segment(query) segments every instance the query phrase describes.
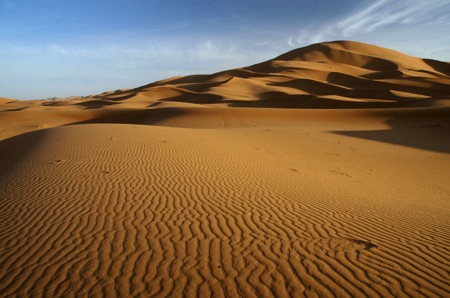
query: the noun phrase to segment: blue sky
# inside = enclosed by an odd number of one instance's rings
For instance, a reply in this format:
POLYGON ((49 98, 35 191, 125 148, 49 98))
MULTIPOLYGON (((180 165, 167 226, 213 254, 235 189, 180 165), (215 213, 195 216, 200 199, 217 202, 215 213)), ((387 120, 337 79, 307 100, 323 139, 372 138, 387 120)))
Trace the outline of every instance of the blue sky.
POLYGON ((270 59, 292 49, 318 42, 346 39, 370 43, 398 50, 414 56, 450 61, 450 0, 168 0, 0 0, 0 97, 31 99, 84 95, 122 88, 132 88, 172 76, 214 72, 248 65, 270 59))

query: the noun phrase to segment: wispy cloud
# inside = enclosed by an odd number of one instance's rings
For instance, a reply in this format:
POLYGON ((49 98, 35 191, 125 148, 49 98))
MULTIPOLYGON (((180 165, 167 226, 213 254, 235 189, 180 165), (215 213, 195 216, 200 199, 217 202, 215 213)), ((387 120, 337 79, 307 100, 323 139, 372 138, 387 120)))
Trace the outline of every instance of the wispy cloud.
POLYGON ((32 57, 47 56, 68 61, 79 59, 94 59, 98 61, 110 61, 126 59, 145 61, 170 61, 175 62, 186 61, 195 61, 199 60, 208 61, 216 59, 230 58, 234 58, 237 50, 236 45, 231 44, 224 46, 216 41, 205 39, 206 40, 190 41, 189 43, 181 41, 169 41, 157 40, 150 42, 141 42, 134 44, 111 43, 95 45, 71 45, 56 43, 32 45, 26 44, 1 44, 0 53, 4 55, 13 54, 14 57, 24 57, 28 56, 32 57))
POLYGON ((400 1, 394 0, 378 0, 369 2, 364 6, 360 7, 349 13, 328 21, 323 25, 312 28, 305 28, 296 36, 290 36, 287 41, 290 46, 303 45, 317 42, 338 39, 349 39, 355 36, 371 33, 382 29, 391 25, 410 25, 415 26, 429 24, 433 22, 446 23, 450 22, 450 15, 447 14, 450 9, 450 3, 446 0, 434 0, 424 1, 404 0, 400 1))
POLYGON ((190 39, 180 40, 165 39, 129 41, 125 43, 84 44, 74 45, 59 43, 34 45, 24 44, 0 44, 0 56, 11 58, 3 61, 0 70, 0 88, 4 94, 13 97, 28 99, 36 98, 36 92, 42 97, 81 95, 128 87, 135 87, 172 76, 214 72, 259 62, 264 58, 265 49, 270 48, 268 44, 243 45, 235 41, 227 41, 216 39, 199 38, 195 40, 190 39), (14 95, 21 87, 7 82, 13 79, 20 80, 28 80, 30 94, 22 90, 19 96, 14 95), (58 82, 57 86, 53 86, 51 90, 47 90, 46 85, 54 84, 58 82))

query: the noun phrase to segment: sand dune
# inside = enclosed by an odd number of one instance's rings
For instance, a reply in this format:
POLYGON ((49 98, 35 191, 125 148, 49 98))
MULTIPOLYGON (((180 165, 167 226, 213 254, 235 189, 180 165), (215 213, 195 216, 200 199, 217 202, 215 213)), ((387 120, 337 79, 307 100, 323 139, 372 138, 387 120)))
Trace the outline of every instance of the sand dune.
POLYGON ((14 100, 7 98, 1 98, 0 96, 0 104, 4 104, 12 101, 14 100))
POLYGON ((37 296, 68 297, 73 296, 164 297, 168 296, 275 297, 445 297, 450 291, 450 236, 448 232, 450 213, 450 83, 448 63, 410 57, 391 50, 353 42, 332 42, 298 49, 257 65, 213 74, 171 78, 134 89, 120 90, 63 101, 0 101, 0 296, 37 296))
POLYGON ((350 102, 346 108, 383 108, 417 106, 432 106, 442 99, 448 102, 450 80, 448 75, 450 67, 448 63, 413 57, 391 50, 360 43, 344 41, 318 44, 295 50, 265 62, 248 67, 225 71, 210 75, 197 75, 168 79, 134 89, 93 96, 102 99, 129 100, 148 98, 146 100, 188 102, 202 104, 220 104, 245 107, 258 106, 280 107, 280 101, 282 106, 299 108, 342 108, 342 100, 350 102), (335 104, 336 95, 340 96, 339 104, 335 104), (398 92, 402 92, 403 96, 397 96, 398 92))

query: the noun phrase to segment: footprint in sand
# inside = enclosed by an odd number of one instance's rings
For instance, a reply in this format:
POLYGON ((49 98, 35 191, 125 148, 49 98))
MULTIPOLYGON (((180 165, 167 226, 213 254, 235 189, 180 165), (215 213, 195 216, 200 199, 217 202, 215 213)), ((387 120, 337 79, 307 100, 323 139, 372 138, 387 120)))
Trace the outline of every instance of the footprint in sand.
POLYGON ((378 248, 378 246, 368 241, 358 239, 346 238, 317 238, 311 241, 312 246, 316 249, 327 251, 340 251, 369 250, 373 248, 378 248))

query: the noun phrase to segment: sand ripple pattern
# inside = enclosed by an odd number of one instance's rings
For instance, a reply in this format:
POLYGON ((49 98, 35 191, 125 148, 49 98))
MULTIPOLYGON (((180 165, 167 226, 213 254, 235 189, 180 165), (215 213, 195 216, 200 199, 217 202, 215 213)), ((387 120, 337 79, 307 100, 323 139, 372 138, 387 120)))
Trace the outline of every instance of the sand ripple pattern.
POLYGON ((242 150, 236 150, 220 136, 220 130, 195 130, 129 125, 78 125, 38 132, 41 142, 0 180, 0 296, 67 297, 81 296, 98 297, 275 297, 359 297, 446 296, 450 291, 450 235, 442 227, 429 221, 421 223, 402 222, 399 217, 386 222, 377 221, 376 210, 350 212, 336 202, 333 193, 325 189, 312 193, 295 172, 291 172, 274 158, 262 158, 241 143, 242 150))

